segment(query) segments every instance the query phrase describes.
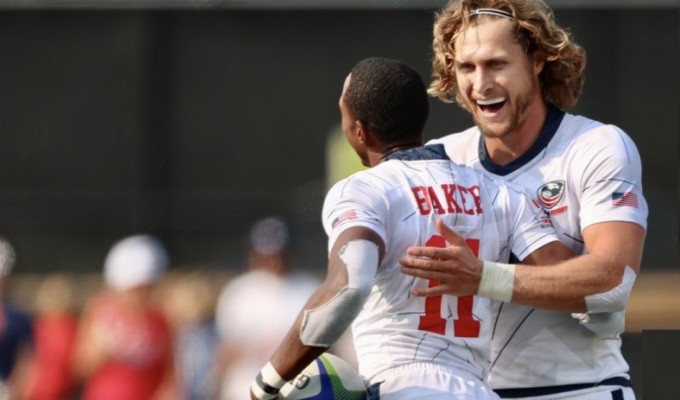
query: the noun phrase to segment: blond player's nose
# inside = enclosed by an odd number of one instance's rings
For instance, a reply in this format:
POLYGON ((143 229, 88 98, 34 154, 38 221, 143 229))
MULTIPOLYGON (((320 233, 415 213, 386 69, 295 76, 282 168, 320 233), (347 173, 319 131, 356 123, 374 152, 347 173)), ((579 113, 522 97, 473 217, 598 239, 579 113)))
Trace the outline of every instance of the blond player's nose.
POLYGON ((482 68, 477 68, 472 77, 472 81, 473 91, 478 94, 482 95, 489 91, 493 86, 493 77, 482 68))

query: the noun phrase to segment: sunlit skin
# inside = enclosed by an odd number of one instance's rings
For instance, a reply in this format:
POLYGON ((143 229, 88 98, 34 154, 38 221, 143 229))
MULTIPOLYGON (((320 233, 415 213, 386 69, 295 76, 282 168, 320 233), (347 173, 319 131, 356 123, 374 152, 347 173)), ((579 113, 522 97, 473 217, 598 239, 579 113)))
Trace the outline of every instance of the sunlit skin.
POLYGON ((544 63, 537 57, 529 57, 515 37, 514 30, 514 22, 506 18, 482 17, 460 33, 455 43, 456 49, 455 67, 456 77, 465 107, 469 110, 485 138, 485 142, 488 154, 496 164, 504 165, 523 154, 531 145, 538 135, 547 114, 547 106, 542 97, 539 81, 539 77, 544 63))
POLYGON ((360 123, 354 116, 344 100, 344 96, 351 79, 351 74, 349 74, 344 81, 342 92, 339 101, 339 106, 341 117, 341 126, 348 142, 355 151, 361 160, 363 166, 370 166, 370 164, 365 146, 363 142, 363 133, 360 128, 360 123))

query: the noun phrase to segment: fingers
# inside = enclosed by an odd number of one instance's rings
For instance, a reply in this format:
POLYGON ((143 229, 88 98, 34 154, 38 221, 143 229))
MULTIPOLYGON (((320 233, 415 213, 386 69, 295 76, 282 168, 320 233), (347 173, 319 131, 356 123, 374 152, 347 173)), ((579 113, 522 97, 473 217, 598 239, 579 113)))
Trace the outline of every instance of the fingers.
POLYGON ((436 223, 440 234, 444 237, 446 241, 452 245, 465 245, 465 239, 452 230, 440 219, 436 223))
POLYGON ((446 280, 449 276, 444 272, 440 271, 433 268, 431 269, 419 267, 419 268, 401 267, 400 271, 405 274, 418 278, 429 280, 440 280, 438 281, 446 280))
POLYGON ((412 290, 411 294, 416 297, 426 297, 439 296, 448 294, 445 285, 439 285, 434 287, 426 288, 421 288, 412 290))
POLYGON ((425 257, 433 259, 440 259, 444 260, 453 258, 450 248, 429 247, 416 246, 407 248, 407 255, 413 257, 425 257))
POLYGON ((444 249, 437 249, 440 251, 435 251, 431 248, 414 247, 409 249, 408 255, 401 257, 399 261, 402 266, 408 268, 443 272, 454 267, 454 268, 459 264, 457 256, 451 252, 451 254, 444 249))

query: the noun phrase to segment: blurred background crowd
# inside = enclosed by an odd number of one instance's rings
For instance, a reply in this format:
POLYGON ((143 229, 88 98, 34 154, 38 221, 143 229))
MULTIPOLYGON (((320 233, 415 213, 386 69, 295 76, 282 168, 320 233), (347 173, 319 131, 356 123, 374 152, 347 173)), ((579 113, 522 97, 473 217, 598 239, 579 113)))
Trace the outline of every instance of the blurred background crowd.
MULTIPOLYGON (((113 244, 102 263, 101 280, 88 282, 63 273, 45 274, 32 294, 32 301, 19 305, 5 295, 0 298, 0 398, 16 400, 57 400, 80 399, 105 400, 166 399, 171 400, 242 399, 247 395, 251 381, 282 339, 305 302, 320 282, 318 277, 295 267, 290 248, 290 232, 286 220, 271 215, 256 221, 248 233, 248 249, 244 266, 230 276, 184 267, 174 267, 164 244, 155 236, 142 234, 125 237, 113 244)), ((6 294, 12 285, 12 269, 18 256, 8 239, 0 239, 0 293, 6 294)), ((334 351, 351 362, 355 362, 350 338, 346 335, 334 351)))

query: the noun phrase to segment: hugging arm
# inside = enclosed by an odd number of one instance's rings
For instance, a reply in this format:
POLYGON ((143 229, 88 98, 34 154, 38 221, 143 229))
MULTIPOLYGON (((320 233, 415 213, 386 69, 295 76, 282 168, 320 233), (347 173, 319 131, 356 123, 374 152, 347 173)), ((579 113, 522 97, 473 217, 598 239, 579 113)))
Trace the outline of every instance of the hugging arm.
MULTIPOLYGON (((552 242, 535 251, 524 260, 525 264, 515 265, 504 269, 501 278, 506 291, 511 284, 508 301, 518 304, 554 310, 581 313, 589 311, 588 301, 599 306, 598 312, 622 311, 630 291, 618 290, 618 301, 610 301, 591 297, 602 293, 606 294, 620 286, 631 287, 632 283, 624 281, 624 272, 628 266, 636 275, 639 270, 645 233, 641 226, 627 222, 604 222, 588 226, 583 233, 588 254, 576 257, 565 247, 557 242, 552 242), (539 264, 540 268, 526 264, 539 264)), ((439 286, 416 291, 414 295, 425 296, 444 294, 464 295, 479 294, 485 271, 488 267, 487 275, 495 275, 489 271, 499 264, 485 263, 475 257, 462 239, 447 227, 440 223, 440 232, 452 246, 445 248, 412 247, 402 259, 402 272, 414 276, 441 281, 439 286)))

